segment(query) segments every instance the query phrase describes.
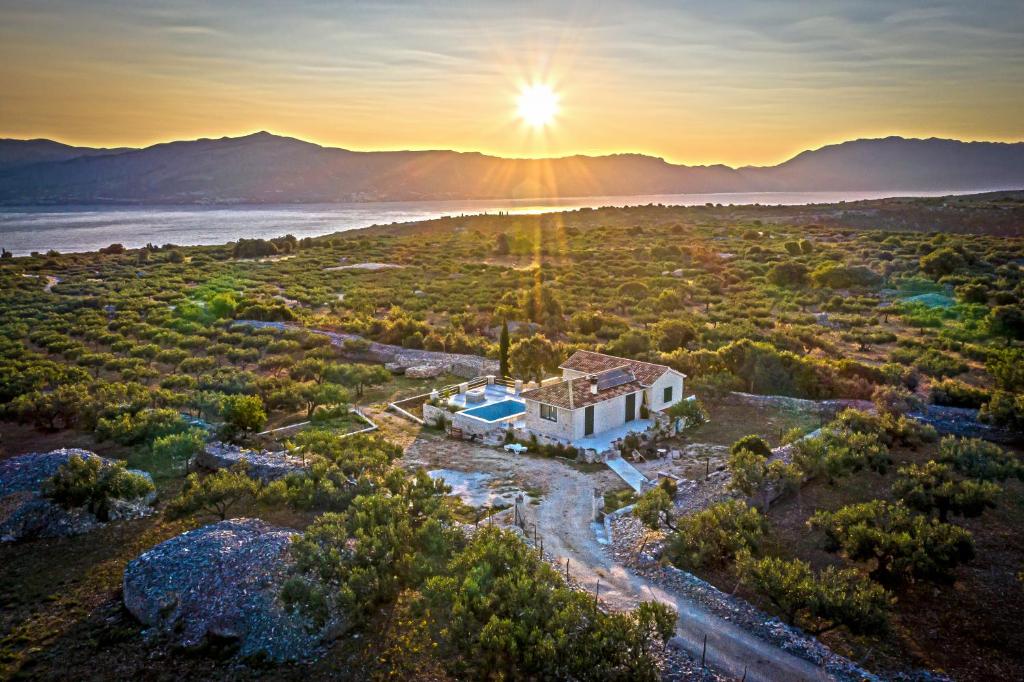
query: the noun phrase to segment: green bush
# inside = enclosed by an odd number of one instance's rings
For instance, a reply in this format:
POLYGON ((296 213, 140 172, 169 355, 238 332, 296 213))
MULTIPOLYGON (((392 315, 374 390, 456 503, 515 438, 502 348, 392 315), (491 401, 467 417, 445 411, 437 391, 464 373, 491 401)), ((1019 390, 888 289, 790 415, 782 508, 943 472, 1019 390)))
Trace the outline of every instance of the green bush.
POLYGON ((1019 433, 1024 433, 1024 394, 1014 394, 1003 391, 995 391, 990 401, 981 407, 978 418, 983 422, 1019 433))
POLYGON ((913 512, 907 506, 874 499, 870 502, 846 506, 834 511, 819 511, 810 518, 809 525, 825 530, 827 551, 842 551, 850 561, 873 561, 871 576, 885 585, 894 585, 918 579, 945 580, 951 577, 954 570, 959 564, 969 561, 974 557, 974 544, 971 534, 961 527, 937 521, 913 512))
POLYGON ((1001 491, 999 486, 989 481, 967 480, 958 479, 953 476, 953 468, 948 464, 930 461, 922 465, 912 464, 898 469, 899 477, 893 485, 893 494, 909 507, 925 514, 935 512, 941 522, 946 522, 950 514, 965 517, 979 516, 984 510, 995 506, 995 499, 1001 491))
POLYGON ((772 451, 767 442, 759 436, 751 434, 743 437, 733 443, 730 449, 730 453, 734 454, 740 450, 746 450, 765 457, 771 457, 772 451))
POLYGON ((769 557, 756 559, 749 555, 742 555, 736 566, 742 582, 769 599, 781 613, 786 623, 795 624, 798 618, 815 636, 844 625, 854 634, 883 634, 888 628, 887 612, 891 599, 885 589, 864 577, 855 569, 838 569, 830 565, 816 576, 807 562, 769 557))
POLYGON ((621 680, 660 680, 654 654, 674 634, 676 615, 668 606, 647 601, 631 612, 605 612, 595 607, 592 595, 567 587, 560 574, 517 538, 496 528, 484 528, 435 575, 427 580, 423 591, 427 617, 450 671, 458 678, 621 680))
POLYGON ((949 378, 934 382, 930 385, 930 399, 933 404, 944 406, 967 408, 979 408, 991 399, 991 392, 986 390, 977 388, 957 380, 949 378))
POLYGON ((938 461, 952 466, 958 473, 974 479, 1002 481, 1014 476, 1024 481, 1024 464, 1019 457, 993 443, 977 438, 958 438, 954 436, 945 436, 940 443, 938 461))
POLYGON ((675 565, 688 570, 693 570, 715 565, 723 565, 734 560, 738 554, 744 551, 751 552, 758 547, 767 529, 766 521, 758 510, 739 500, 727 500, 713 505, 703 510, 679 519, 677 530, 668 537, 665 552, 667 558, 675 565))
POLYGON ((122 462, 107 464, 97 456, 81 457, 73 454, 66 463, 60 467, 55 475, 42 484, 43 495, 66 508, 85 508, 102 521, 108 521, 111 503, 116 500, 136 500, 154 491, 154 485, 144 476, 128 471, 122 462))

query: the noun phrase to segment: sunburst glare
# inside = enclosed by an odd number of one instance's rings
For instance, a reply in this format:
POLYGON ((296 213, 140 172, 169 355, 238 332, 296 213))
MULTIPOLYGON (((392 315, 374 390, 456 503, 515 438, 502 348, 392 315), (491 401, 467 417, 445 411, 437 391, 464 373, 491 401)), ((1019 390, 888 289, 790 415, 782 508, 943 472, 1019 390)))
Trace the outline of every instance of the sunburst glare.
POLYGON ((517 99, 517 112, 520 118, 530 126, 538 128, 547 126, 552 124, 559 111, 559 97, 549 85, 543 84, 531 84, 523 87, 517 99))

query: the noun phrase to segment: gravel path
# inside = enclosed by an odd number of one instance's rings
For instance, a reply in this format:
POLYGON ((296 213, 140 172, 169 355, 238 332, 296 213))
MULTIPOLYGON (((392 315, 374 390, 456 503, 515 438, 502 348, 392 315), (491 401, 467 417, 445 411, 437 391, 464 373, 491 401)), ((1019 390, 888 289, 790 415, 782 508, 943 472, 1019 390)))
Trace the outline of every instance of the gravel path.
POLYGON ((535 530, 549 560, 563 568, 568 558, 572 580, 587 590, 595 590, 600 580, 599 597, 607 607, 617 610, 631 609, 642 601, 657 600, 672 606, 680 614, 674 643, 699 662, 707 636, 707 665, 737 680, 745 674, 748 681, 805 680, 831 680, 824 670, 765 641, 713 613, 696 601, 671 593, 616 561, 609 550, 598 538, 603 535, 603 525, 594 523, 595 511, 602 501, 597 492, 620 485, 611 471, 585 472, 565 461, 527 456, 516 457, 498 450, 450 440, 432 432, 415 430, 414 425, 381 412, 372 416, 385 434, 393 435, 406 448, 404 463, 410 467, 444 468, 467 471, 485 471, 507 480, 512 477, 523 489, 540 489, 540 504, 526 506, 527 534, 532 535, 535 530))

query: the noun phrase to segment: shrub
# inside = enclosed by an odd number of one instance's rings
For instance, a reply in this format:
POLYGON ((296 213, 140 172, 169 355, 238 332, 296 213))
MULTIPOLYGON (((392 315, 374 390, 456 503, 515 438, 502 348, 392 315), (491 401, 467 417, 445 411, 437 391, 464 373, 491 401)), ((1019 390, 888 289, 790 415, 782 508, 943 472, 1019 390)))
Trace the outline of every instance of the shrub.
POLYGON ((950 248, 940 248, 928 254, 920 259, 919 264, 921 271, 935 278, 957 273, 966 267, 966 263, 962 255, 956 251, 950 248))
POLYGON ((699 400, 695 399, 689 400, 685 399, 676 403, 665 411, 672 419, 679 419, 683 420, 683 429, 689 429, 694 428, 708 422, 708 415, 702 404, 699 400))
POLYGON ((909 507, 925 514, 936 512, 940 521, 945 522, 950 514, 966 517, 979 516, 984 510, 996 506, 994 501, 1000 490, 999 486, 989 481, 965 480, 955 480, 951 465, 930 461, 922 465, 913 464, 898 469, 899 477, 892 487, 893 493, 909 507))
POLYGON ((132 500, 140 498, 154 491, 154 485, 144 476, 126 470, 124 464, 119 462, 107 464, 97 456, 81 457, 73 454, 66 463, 60 467, 54 476, 44 482, 42 488, 45 497, 68 509, 85 508, 102 521, 108 521, 111 503, 116 500, 132 500))
POLYGON ((152 445, 153 454, 160 459, 165 459, 175 463, 186 462, 202 451, 206 440, 206 433, 203 429, 195 428, 189 428, 188 430, 155 438, 152 445))
POLYGON ((971 534, 961 527, 939 522, 913 512, 904 505, 874 499, 870 502, 846 506, 834 511, 819 511, 810 518, 809 525, 825 530, 827 551, 842 551, 851 561, 874 561, 871 576, 887 586, 918 579, 941 580, 949 578, 956 566, 974 558, 974 546, 971 534))
POLYGON ((824 476, 830 485, 838 478, 866 468, 879 473, 884 474, 892 463, 887 447, 881 442, 877 433, 873 431, 861 432, 829 426, 825 428, 819 436, 802 440, 794 445, 793 462, 805 477, 812 479, 824 476))
POLYGON ((993 377, 999 389, 1010 392, 1024 391, 1024 349, 1008 349, 1003 351, 990 354, 985 367, 993 377))
POLYGON ((962 374, 968 370, 967 364, 955 356, 931 347, 916 358, 913 366, 923 373, 936 378, 942 378, 962 374))
POLYGON ((767 529, 766 521, 758 510, 739 500, 727 500, 713 505, 703 510, 679 519, 677 530, 669 536, 665 550, 666 555, 674 565, 691 570, 713 565, 722 565, 735 559, 741 551, 751 552, 758 547, 767 529))
POLYGON ((930 399, 933 404, 945 406, 965 408, 979 408, 991 399, 991 393, 986 390, 977 388, 957 380, 948 378, 930 384, 930 399))
POLYGON ((769 599, 782 614, 785 621, 793 625, 801 615, 812 634, 818 635, 845 625, 853 634, 880 633, 887 629, 887 614, 890 598, 885 589, 863 577, 856 569, 840 569, 830 566, 816 576, 807 562, 769 557, 755 559, 749 555, 743 555, 738 562, 737 569, 743 582, 769 599))
POLYGON ((169 503, 166 512, 172 519, 197 514, 206 514, 223 520, 227 518, 231 510, 242 504, 255 501, 260 490, 260 484, 247 474, 248 465, 243 461, 229 469, 221 469, 210 475, 201 476, 197 473, 192 473, 187 477, 181 493, 169 503))
POLYGON ((774 266, 769 272, 767 277, 769 282, 777 286, 784 287, 802 287, 806 285, 808 280, 808 272, 805 265, 798 263, 781 263, 774 266))
POLYGON ((914 394, 902 386, 885 385, 877 387, 872 395, 872 401, 880 413, 892 415, 900 415, 919 410, 923 407, 921 400, 914 394))
POLYGON ((674 505, 673 500, 676 489, 675 483, 670 479, 666 478, 640 496, 635 505, 633 515, 652 530, 657 530, 662 524, 674 531, 675 527, 673 520, 674 505))
POLYGON ((151 442, 158 437, 180 432, 186 429, 187 425, 178 412, 171 409, 143 409, 136 413, 122 413, 114 417, 98 419, 96 433, 101 440, 111 440, 123 445, 132 445, 151 442))
POLYGON ((1015 395, 1004 391, 996 391, 989 402, 982 406, 979 412, 979 419, 984 422, 1019 433, 1024 432, 1024 395, 1019 394, 1015 395))
POLYGON ((423 593, 427 617, 449 668, 456 678, 623 680, 657 680, 660 676, 653 657, 675 631, 676 614, 667 606, 647 601, 631 612, 605 612, 595 608, 592 596, 566 586, 560 575, 519 539, 495 528, 484 528, 424 585, 423 593))
POLYGON ((730 453, 734 454, 740 450, 746 450, 764 457, 770 457, 772 453, 771 449, 767 442, 759 436, 751 434, 743 437, 733 443, 730 449, 730 453))
POLYGON ((835 289, 847 289, 870 288, 877 286, 881 283, 882 279, 878 274, 866 267, 860 266, 846 266, 835 264, 826 264, 815 270, 811 276, 813 282, 816 286, 835 289))
POLYGON ((305 471, 292 473, 268 485, 261 493, 261 501, 269 505, 285 504, 294 509, 309 511, 344 511, 356 496, 372 492, 393 461, 401 455, 401 449, 377 436, 362 434, 344 438, 330 429, 312 428, 299 433, 290 445, 293 453, 302 457, 306 466, 305 471))
POLYGON ((229 435, 233 435, 239 432, 252 432, 257 431, 265 426, 267 419, 262 400, 259 396, 237 395, 230 395, 224 397, 221 407, 222 414, 225 424, 229 431, 229 435))
POLYGON ((1024 464, 1017 456, 993 443, 977 438, 958 438, 954 436, 945 436, 940 443, 938 461, 952 466, 958 473, 971 478, 992 481, 1003 481, 1012 476, 1024 481, 1024 464))

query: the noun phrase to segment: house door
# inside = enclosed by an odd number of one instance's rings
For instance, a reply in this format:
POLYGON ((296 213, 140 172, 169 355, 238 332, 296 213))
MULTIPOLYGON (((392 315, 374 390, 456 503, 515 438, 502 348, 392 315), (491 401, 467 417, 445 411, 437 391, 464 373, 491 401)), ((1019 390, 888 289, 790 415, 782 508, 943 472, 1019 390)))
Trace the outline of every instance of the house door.
POLYGON ((636 397, 635 393, 626 395, 625 410, 625 421, 628 422, 635 419, 636 397))
POLYGON ((584 435, 587 436, 592 435, 594 431, 594 413, 595 407, 592 405, 586 407, 584 413, 584 435))

